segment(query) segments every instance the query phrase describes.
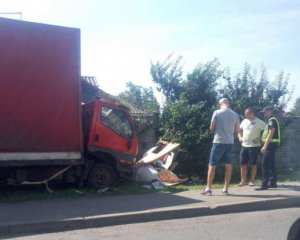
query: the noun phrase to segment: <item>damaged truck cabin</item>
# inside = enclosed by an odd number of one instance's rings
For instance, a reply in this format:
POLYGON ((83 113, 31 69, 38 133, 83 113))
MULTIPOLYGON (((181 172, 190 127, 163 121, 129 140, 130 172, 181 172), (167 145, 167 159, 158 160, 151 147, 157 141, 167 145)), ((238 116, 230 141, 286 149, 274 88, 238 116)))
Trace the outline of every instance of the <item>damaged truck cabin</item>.
POLYGON ((86 91, 92 90, 97 92, 97 88, 88 79, 81 78, 80 65, 80 30, 71 28, 0 18, 0 30, 1 34, 0 43, 0 86, 0 179, 15 185, 42 183, 46 184, 54 178, 63 180, 67 182, 76 182, 82 185, 86 184, 95 188, 113 185, 117 177, 126 174, 131 174, 133 165, 136 159, 138 148, 138 139, 128 112, 123 108, 112 103, 92 99, 88 99, 86 91))

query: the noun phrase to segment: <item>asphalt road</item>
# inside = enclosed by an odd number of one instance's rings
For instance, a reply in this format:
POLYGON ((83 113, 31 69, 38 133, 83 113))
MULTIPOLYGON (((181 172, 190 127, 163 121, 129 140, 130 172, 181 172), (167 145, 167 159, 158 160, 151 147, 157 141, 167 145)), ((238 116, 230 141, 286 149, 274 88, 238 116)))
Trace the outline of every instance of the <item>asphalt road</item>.
POLYGON ((291 208, 289 209, 284 209, 244 213, 220 215, 175 220, 123 225, 108 227, 80 230, 64 232, 37 235, 8 238, 18 240, 66 240, 83 239, 96 240, 100 239, 123 240, 130 240, 134 239, 143 240, 149 239, 153 240, 160 239, 169 239, 176 240, 183 239, 196 240, 203 239, 208 240, 212 239, 233 240, 253 239, 258 240, 264 240, 268 239, 279 240, 287 239, 287 235, 290 227, 300 216, 300 208, 291 208))

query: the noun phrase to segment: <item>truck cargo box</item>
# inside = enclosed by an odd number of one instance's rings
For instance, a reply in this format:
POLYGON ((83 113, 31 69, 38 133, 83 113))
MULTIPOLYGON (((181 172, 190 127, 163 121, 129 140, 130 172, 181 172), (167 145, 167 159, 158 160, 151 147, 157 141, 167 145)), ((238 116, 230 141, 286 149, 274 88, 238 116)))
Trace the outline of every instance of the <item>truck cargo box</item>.
POLYGON ((73 162, 80 162, 82 149, 81 132, 80 69, 80 30, 78 29, 0 18, 0 137, 0 166, 26 165, 37 164, 53 164, 58 161, 73 162))

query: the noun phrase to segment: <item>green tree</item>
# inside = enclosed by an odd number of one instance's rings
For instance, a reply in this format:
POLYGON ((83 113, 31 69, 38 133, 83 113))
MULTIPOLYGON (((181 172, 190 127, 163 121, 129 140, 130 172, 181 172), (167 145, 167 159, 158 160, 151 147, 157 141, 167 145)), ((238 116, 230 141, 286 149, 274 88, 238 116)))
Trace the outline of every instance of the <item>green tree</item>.
POLYGON ((180 96, 181 90, 181 85, 183 81, 182 73, 182 68, 181 64, 182 58, 181 56, 176 59, 175 61, 171 61, 171 55, 167 57, 167 59, 162 63, 158 62, 154 64, 155 63, 151 63, 151 73, 153 80, 157 85, 157 90, 162 93, 165 97, 166 98, 166 102, 178 100, 180 96))
POLYGON ((292 108, 292 113, 296 116, 300 116, 300 97, 298 97, 295 102, 294 105, 293 110, 292 108))
POLYGON ((126 85, 127 89, 123 92, 119 94, 119 97, 128 101, 137 106, 144 111, 150 114, 153 113, 158 113, 160 109, 159 103, 154 95, 153 89, 150 87, 151 88, 146 88, 136 85, 129 81, 126 85))
POLYGON ((238 113, 243 114, 245 108, 252 106, 257 111, 263 107, 267 105, 273 105, 279 112, 286 108, 287 105, 291 98, 291 95, 293 91, 288 89, 288 84, 289 76, 281 72, 278 75, 273 81, 269 80, 266 69, 263 66, 258 79, 256 71, 251 71, 251 67, 249 64, 245 64, 244 68, 242 73, 237 74, 235 78, 232 80, 228 73, 224 75, 225 83, 222 84, 219 91, 222 96, 228 97, 231 101, 233 109, 238 113))
MULTIPOLYGON (((131 82, 127 82, 127 89, 123 92, 119 94, 119 97, 129 102, 135 106, 135 110, 132 114, 136 126, 138 131, 139 135, 148 127, 153 127, 156 135, 158 135, 158 130, 159 126, 158 125, 159 121, 158 121, 160 113, 160 106, 155 96, 152 88, 146 88, 136 85, 131 82)), ((140 139, 142 139, 141 137, 140 135, 140 139)))
POLYGON ((214 60, 207 63, 198 65, 195 69, 184 78, 180 64, 182 57, 173 62, 169 58, 163 63, 152 64, 151 71, 153 77, 153 81, 158 85, 158 89, 162 91, 166 99, 162 112, 162 123, 161 132, 164 140, 178 142, 181 144, 182 153, 177 171, 187 174, 198 174, 206 169, 207 159, 209 155, 211 139, 211 135, 208 130, 211 116, 217 99, 217 90, 216 92, 217 81, 222 75, 222 71, 219 70, 219 64, 218 60, 214 60))

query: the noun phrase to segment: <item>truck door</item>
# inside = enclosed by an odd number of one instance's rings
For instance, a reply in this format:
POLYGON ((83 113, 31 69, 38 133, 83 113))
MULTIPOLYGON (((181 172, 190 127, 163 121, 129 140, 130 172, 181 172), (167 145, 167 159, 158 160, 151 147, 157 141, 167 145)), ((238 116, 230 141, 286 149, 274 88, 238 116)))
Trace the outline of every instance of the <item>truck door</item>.
POLYGON ((98 112, 92 140, 92 144, 93 146, 102 148, 123 154, 123 153, 128 154, 132 156, 136 156, 138 147, 138 142, 136 134, 133 128, 133 125, 129 116, 127 112, 111 104, 101 103, 102 104, 97 104, 98 108, 98 112))

